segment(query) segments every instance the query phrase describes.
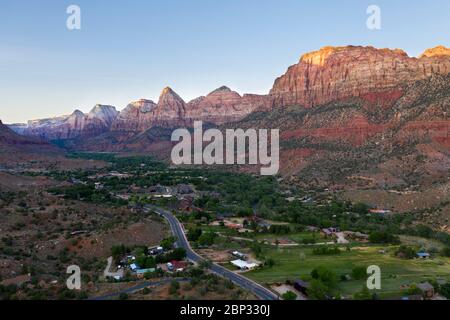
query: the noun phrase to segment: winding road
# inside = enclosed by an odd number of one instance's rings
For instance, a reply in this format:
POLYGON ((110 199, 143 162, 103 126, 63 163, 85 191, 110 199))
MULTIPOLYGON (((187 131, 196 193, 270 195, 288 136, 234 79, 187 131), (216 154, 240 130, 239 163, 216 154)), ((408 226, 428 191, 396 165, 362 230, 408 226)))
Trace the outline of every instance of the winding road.
MULTIPOLYGON (((260 299, 265 300, 276 300, 279 298, 273 292, 253 281, 241 275, 235 273, 217 264, 212 263, 209 270, 218 275, 228 279, 237 285, 251 292, 260 299)), ((185 249, 187 254, 187 259, 195 263, 197 263, 206 260, 193 251, 187 239, 182 225, 174 215, 168 211, 157 207, 149 206, 145 206, 149 209, 152 210, 164 218, 169 222, 173 235, 177 238, 176 245, 177 247, 181 247, 185 249)))

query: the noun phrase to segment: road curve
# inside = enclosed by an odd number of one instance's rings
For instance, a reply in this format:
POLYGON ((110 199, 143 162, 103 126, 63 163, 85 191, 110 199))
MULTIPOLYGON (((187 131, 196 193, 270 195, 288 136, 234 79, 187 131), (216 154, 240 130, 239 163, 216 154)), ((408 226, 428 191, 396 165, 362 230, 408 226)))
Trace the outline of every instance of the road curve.
MULTIPOLYGON (((260 299, 265 300, 277 300, 278 298, 273 292, 251 280, 241 275, 235 273, 219 265, 212 263, 209 269, 216 274, 228 279, 237 285, 248 290, 254 294, 260 299)), ((185 249, 187 254, 187 259, 193 262, 198 263, 205 259, 193 251, 187 239, 182 225, 174 215, 168 211, 154 206, 147 206, 147 208, 153 210, 169 222, 173 235, 177 238, 176 245, 177 247, 181 247, 185 249)))

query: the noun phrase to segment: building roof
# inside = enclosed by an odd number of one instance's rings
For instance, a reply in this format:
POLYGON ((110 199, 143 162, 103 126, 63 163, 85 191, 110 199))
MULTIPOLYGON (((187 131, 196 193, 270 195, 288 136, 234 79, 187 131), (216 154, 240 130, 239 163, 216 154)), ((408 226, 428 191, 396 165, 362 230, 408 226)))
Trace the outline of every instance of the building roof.
POLYGON ((133 262, 130 266, 131 269, 134 270, 138 269, 138 266, 134 263, 133 262))
POLYGON ((435 290, 434 289, 434 287, 428 282, 423 282, 425 283, 421 283, 417 285, 417 289, 418 288, 423 291, 435 290))
POLYGON ((231 261, 232 264, 240 268, 241 269, 252 269, 258 266, 256 263, 249 263, 245 261, 238 259, 239 260, 235 260, 231 261))
POLYGON ((171 260, 171 263, 174 269, 182 269, 186 268, 187 264, 185 261, 177 261, 173 260, 172 262, 171 260))
POLYGON ((431 255, 428 253, 424 252, 421 252, 417 253, 417 256, 424 258, 422 257, 428 257, 431 255))

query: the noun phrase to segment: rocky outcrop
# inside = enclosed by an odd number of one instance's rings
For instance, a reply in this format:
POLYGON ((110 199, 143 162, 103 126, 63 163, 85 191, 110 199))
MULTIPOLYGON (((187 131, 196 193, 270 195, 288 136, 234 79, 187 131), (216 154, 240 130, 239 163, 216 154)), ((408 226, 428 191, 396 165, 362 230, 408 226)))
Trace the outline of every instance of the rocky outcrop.
POLYGON ((32 136, 41 138, 47 140, 58 140, 71 139, 81 137, 91 137, 109 130, 118 113, 115 108, 116 107, 105 105, 97 105, 87 114, 85 114, 79 110, 76 110, 70 115, 44 119, 35 120, 31 120, 25 125, 12 125, 11 128, 17 132, 27 136, 32 136))
POLYGON ((150 100, 142 99, 131 103, 123 110, 119 114, 112 125, 112 131, 131 132, 140 133, 155 126, 166 127, 172 127, 186 124, 185 116, 186 110, 186 104, 182 98, 169 87, 166 87, 161 93, 157 104, 150 100))
POLYGON ((270 93, 276 106, 286 106, 297 105, 310 107, 353 97, 362 97, 369 94, 379 94, 381 98, 384 93, 390 95, 394 92, 402 92, 405 84, 425 79, 435 74, 440 74, 444 75, 450 73, 450 60, 449 49, 442 47, 427 50, 419 59, 409 57, 403 50, 379 49, 371 47, 348 46, 344 47, 325 47, 317 51, 306 54, 302 56, 299 63, 290 67, 287 72, 276 80, 270 93))
POLYGON ((450 48, 447 48, 443 46, 437 46, 437 47, 429 49, 426 50, 420 57, 420 58, 429 57, 429 58, 439 56, 450 56, 450 48))
POLYGON ((174 126, 183 125, 185 121, 186 108, 186 104, 182 98, 169 87, 166 87, 161 94, 157 105, 153 112, 153 125, 165 127, 170 127, 174 126))
POLYGON ((154 127, 166 127, 170 128, 182 126, 191 126, 195 120, 199 120, 214 124, 221 124, 239 120, 256 110, 266 110, 271 107, 270 98, 266 95, 258 95, 246 94, 242 96, 224 85, 208 94, 207 96, 202 96, 185 103, 183 99, 169 87, 165 88, 162 92, 157 104, 150 100, 143 99, 131 103, 123 110, 119 114, 112 125, 112 131, 131 132, 139 133, 154 127))
POLYGON ((243 96, 225 86, 223 86, 207 94, 209 95, 197 98, 189 102, 187 106, 186 118, 191 122, 199 120, 216 124, 221 124, 240 120, 247 115, 257 110, 266 110, 270 108, 271 104, 268 96, 262 95, 255 95, 247 94, 243 96))
POLYGON ((142 99, 131 103, 123 110, 119 114, 112 125, 112 131, 137 132, 145 131, 147 129, 152 126, 153 121, 153 112, 157 105, 151 100, 142 99))

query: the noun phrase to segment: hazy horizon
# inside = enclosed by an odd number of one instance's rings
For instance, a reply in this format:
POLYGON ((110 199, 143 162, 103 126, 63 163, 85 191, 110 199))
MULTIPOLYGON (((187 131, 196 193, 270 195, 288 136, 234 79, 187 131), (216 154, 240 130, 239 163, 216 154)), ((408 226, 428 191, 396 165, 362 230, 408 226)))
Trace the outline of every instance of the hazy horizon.
POLYGON ((36 3, 18 1, 0 4, 0 68, 2 75, 0 79, 0 119, 5 123, 22 123, 28 120, 71 114, 76 108, 86 113, 97 104, 114 105, 120 112, 129 102, 144 98, 156 101, 162 89, 168 85, 186 101, 206 94, 223 85, 241 93, 267 94, 276 78, 283 74, 290 65, 297 63, 301 55, 328 45, 369 45, 379 48, 401 48, 411 56, 417 56, 427 49, 439 45, 449 46, 450 22, 446 16, 450 9, 449 1, 439 0, 431 3, 400 1, 347 1, 341 4, 330 1, 315 3, 286 0, 281 2, 248 0, 215 1, 193 0, 188 3, 174 0, 141 2, 137 0, 125 2, 91 1, 61 1, 56 4, 49 0, 36 3), (66 7, 76 3, 81 9, 81 30, 67 30, 66 25, 66 7), (382 30, 370 30, 366 27, 367 7, 372 4, 381 7, 382 30))

